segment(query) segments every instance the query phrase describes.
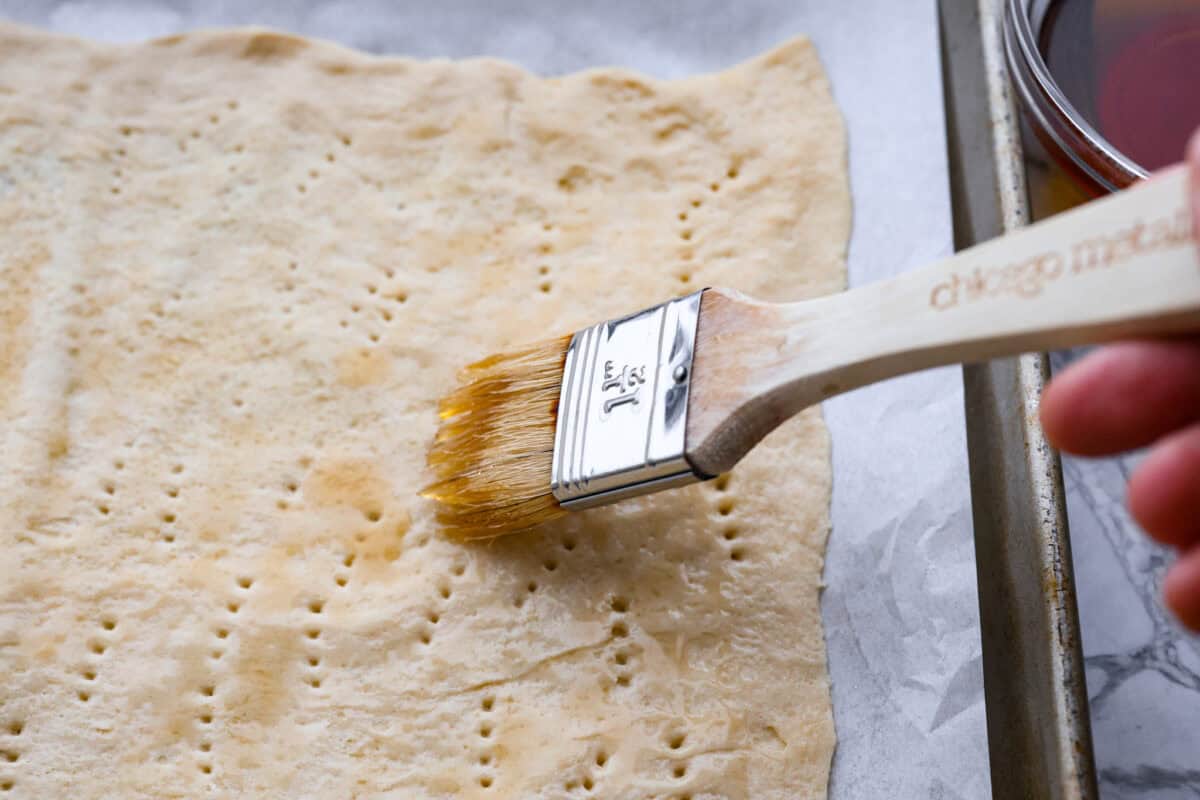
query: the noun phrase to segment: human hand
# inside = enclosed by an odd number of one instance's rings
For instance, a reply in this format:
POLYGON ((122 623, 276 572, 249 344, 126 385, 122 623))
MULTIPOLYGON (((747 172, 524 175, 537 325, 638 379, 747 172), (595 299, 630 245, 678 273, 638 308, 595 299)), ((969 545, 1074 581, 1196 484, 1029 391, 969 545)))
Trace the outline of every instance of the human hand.
MULTIPOLYGON (((1173 340, 1135 341, 1108 346, 1088 355, 1054 378, 1042 395, 1040 416, 1049 441, 1065 452, 1086 456, 1103 456, 1151 445, 1151 450, 1129 480, 1128 504, 1133 517, 1154 539, 1177 548, 1179 556, 1167 575, 1164 586, 1165 602, 1185 625, 1200 632, 1200 335, 1173 340)), ((1200 131, 1196 132, 1188 147, 1193 224, 1200 247, 1200 131)))

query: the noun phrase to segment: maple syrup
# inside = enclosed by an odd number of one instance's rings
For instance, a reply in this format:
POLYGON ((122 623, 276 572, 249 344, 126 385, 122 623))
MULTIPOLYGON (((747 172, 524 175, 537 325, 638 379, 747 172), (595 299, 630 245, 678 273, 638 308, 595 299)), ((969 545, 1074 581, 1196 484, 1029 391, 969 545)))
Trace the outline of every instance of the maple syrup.
POLYGON ((1050 4, 1037 35, 1039 50, 1054 81, 1080 116, 1117 150, 1148 172, 1181 161, 1187 139, 1200 125, 1200 0, 1057 0, 1050 4))

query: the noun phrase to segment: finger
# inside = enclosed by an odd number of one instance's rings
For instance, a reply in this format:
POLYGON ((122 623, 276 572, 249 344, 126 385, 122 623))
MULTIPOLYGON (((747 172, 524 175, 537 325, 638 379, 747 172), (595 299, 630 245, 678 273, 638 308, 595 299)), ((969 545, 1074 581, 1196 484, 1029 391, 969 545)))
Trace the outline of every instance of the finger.
POLYGON ((1198 423, 1171 435, 1159 442, 1135 471, 1129 482, 1128 500, 1131 512, 1139 524, 1152 536, 1163 543, 1186 549, 1200 543, 1200 428, 1198 423))
POLYGON ((1195 631, 1200 631, 1200 547, 1193 547, 1179 558, 1169 571, 1164 582, 1163 592, 1166 604, 1176 615, 1184 625, 1195 631))
POLYGON ((1111 454, 1144 446, 1172 431, 1200 420, 1200 339, 1188 339, 1126 342, 1103 348, 1091 354, 1054 378, 1042 395, 1040 414, 1046 435, 1055 446, 1068 452, 1091 456, 1111 454))

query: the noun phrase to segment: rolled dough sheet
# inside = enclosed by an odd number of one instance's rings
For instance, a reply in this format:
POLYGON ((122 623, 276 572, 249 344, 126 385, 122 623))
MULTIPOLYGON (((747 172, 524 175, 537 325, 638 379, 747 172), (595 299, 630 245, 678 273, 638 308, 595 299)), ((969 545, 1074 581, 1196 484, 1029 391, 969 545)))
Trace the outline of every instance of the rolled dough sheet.
POLYGON ((818 412, 802 414, 721 481, 574 516, 538 532, 473 546, 439 537, 431 508, 416 496, 437 402, 461 364, 508 345, 580 327, 706 285, 731 285, 765 298, 794 299, 840 290, 850 214, 842 126, 812 45, 800 39, 724 73, 665 83, 613 69, 543 80, 499 61, 425 62, 385 59, 263 31, 207 32, 118 47, 0 27, 0 657, 0 797, 790 798, 824 796, 834 743, 818 599, 830 486, 829 443, 818 412))

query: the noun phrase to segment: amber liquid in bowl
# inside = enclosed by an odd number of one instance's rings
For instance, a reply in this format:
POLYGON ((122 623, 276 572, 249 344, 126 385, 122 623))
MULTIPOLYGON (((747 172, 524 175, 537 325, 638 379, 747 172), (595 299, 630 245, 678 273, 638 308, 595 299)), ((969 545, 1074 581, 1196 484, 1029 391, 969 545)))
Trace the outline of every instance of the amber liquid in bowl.
POLYGON ((1039 33, 1039 47, 1052 76, 1075 109, 1115 148, 1149 172, 1180 160, 1190 134, 1200 126, 1200 0, 1058 0, 1049 10, 1039 33))

